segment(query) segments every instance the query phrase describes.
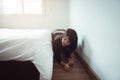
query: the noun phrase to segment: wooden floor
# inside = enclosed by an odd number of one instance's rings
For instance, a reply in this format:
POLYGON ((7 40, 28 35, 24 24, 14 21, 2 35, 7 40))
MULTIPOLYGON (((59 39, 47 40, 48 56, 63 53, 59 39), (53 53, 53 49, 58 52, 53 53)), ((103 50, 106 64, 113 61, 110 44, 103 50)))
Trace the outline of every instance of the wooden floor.
POLYGON ((74 55, 72 56, 75 62, 74 66, 72 66, 70 71, 63 71, 65 70, 61 67, 63 66, 61 66, 56 62, 54 60, 53 71, 53 75, 52 80, 92 80, 89 76, 85 71, 81 64, 80 63, 76 58, 74 55))

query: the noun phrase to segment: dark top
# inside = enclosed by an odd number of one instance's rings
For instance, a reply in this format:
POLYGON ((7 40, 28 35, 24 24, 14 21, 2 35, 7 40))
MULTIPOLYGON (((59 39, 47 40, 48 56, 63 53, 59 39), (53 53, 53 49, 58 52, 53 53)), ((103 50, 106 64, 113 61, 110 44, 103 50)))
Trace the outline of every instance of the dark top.
POLYGON ((56 33, 52 34, 52 43, 53 47, 54 57, 59 63, 62 61, 66 61, 67 63, 68 59, 69 58, 71 57, 71 53, 74 51, 70 46, 64 47, 62 46, 62 42, 61 42, 63 34, 64 33, 56 33))

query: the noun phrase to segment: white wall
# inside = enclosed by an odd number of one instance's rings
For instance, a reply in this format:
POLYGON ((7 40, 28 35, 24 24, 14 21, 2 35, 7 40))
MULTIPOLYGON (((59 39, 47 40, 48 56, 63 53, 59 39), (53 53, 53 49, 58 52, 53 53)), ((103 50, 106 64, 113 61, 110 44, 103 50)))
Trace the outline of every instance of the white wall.
MULTIPOLYGON (((100 77, 103 80, 120 80, 120 42, 120 1, 118 0, 70 0, 70 26, 76 30, 78 33, 80 39, 82 34, 84 37, 85 43, 84 54, 82 54, 84 58, 93 69, 100 77)), ((80 40, 79 41, 80 43, 80 40)))
MULTIPOLYGON (((45 1, 44 6, 44 14, 42 15, 0 15, 0 28, 30 28, 28 29, 33 28, 47 28, 51 29, 62 28, 66 28, 68 25, 68 16, 69 18, 68 13, 68 0, 43 0, 44 3, 45 1)), ((0 5, 1 5, 2 1, 3 0, 0 0, 0 5)), ((0 8, 0 12, 2 11, 1 7, 0 8)))

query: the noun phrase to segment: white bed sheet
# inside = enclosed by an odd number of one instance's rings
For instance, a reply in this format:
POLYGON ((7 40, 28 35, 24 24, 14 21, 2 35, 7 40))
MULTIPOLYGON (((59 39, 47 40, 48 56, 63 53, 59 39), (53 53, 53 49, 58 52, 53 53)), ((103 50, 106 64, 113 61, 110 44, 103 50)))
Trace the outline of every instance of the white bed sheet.
POLYGON ((43 29, 37 30, 32 30, 28 29, 22 30, 24 29, 0 29, 0 58, 1 62, 3 60, 13 60, 24 61, 31 60, 33 62, 40 73, 40 80, 51 80, 52 76, 53 64, 53 54, 51 40, 52 42, 51 31, 43 29))

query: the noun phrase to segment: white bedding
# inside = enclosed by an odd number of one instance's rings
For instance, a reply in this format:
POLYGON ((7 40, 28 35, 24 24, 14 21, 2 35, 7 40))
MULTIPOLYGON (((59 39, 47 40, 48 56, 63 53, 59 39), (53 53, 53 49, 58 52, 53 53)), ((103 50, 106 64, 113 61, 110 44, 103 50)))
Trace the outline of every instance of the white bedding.
POLYGON ((53 62, 53 54, 51 40, 52 42, 51 33, 49 30, 41 29, 43 30, 34 30, 24 29, 26 30, 20 29, 0 29, 0 60, 15 60, 24 61, 31 60, 33 62, 40 73, 40 80, 51 80, 52 76, 53 62))

